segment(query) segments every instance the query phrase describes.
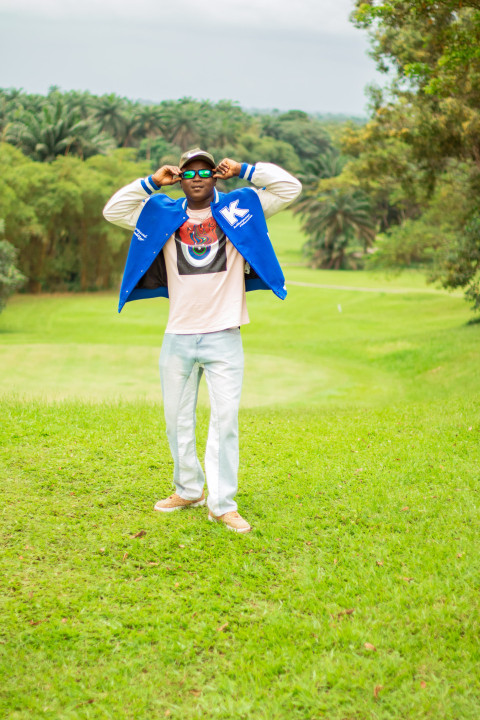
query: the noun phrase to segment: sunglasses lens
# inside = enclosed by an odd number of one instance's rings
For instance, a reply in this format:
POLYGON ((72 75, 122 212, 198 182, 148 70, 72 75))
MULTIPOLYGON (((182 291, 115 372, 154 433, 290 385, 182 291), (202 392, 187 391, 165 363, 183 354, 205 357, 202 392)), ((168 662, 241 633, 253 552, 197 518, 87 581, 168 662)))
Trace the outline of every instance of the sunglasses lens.
POLYGON ((182 179, 193 179, 197 174, 201 178, 209 178, 213 176, 213 170, 209 169, 201 169, 197 171, 193 170, 187 170, 181 173, 182 179))

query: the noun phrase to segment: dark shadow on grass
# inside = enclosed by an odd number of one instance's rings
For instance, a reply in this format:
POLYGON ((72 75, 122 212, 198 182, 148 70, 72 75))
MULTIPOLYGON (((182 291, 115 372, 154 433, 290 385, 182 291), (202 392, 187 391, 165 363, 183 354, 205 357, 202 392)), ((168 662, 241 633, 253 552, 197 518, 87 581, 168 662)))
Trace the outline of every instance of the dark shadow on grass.
POLYGON ((19 334, 23 331, 20 330, 10 329, 6 328, 0 328, 0 335, 19 334))

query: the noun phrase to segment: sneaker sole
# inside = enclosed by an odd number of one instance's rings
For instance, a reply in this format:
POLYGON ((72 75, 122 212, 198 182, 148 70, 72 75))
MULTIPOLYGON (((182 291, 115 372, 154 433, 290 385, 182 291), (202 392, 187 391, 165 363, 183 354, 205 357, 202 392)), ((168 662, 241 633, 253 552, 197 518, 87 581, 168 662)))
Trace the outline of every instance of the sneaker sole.
POLYGON ((207 500, 203 499, 187 505, 182 506, 170 507, 167 508, 163 507, 157 507, 157 505, 153 506, 155 511, 166 512, 172 512, 180 510, 184 510, 197 507, 204 506, 207 500))
POLYGON ((215 522, 221 524, 231 531, 243 534, 250 532, 252 529, 250 525, 248 528, 235 528, 220 520, 215 519, 215 518, 210 515, 208 515, 208 520, 212 522, 215 522))

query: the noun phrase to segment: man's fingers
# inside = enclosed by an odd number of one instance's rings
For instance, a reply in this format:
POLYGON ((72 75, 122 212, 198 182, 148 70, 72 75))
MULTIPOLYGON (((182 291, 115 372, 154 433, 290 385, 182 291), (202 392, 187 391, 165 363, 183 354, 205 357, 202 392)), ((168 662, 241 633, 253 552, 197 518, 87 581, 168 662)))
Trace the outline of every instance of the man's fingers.
POLYGON ((181 178, 180 176, 181 172, 180 168, 176 166, 166 166, 167 171, 170 176, 171 184, 174 184, 180 182, 181 178))
POLYGON ((229 174, 231 170, 229 164, 225 163, 223 161, 217 166, 214 177, 224 177, 224 176, 229 174))

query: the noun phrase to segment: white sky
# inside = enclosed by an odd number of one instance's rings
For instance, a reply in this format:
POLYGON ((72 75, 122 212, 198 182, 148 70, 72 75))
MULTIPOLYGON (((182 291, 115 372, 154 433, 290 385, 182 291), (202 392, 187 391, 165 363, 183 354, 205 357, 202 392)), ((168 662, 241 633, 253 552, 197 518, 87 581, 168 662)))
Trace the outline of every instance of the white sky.
POLYGON ((354 28, 348 18, 353 6, 351 0, 177 0, 0 0, 0 87, 21 87, 30 92, 45 93, 50 85, 58 85, 63 89, 87 89, 96 94, 114 92, 131 98, 157 101, 185 96, 211 100, 232 99, 247 108, 301 109, 311 112, 365 113, 365 84, 374 81, 383 83, 367 53, 368 44, 364 33, 354 28))

